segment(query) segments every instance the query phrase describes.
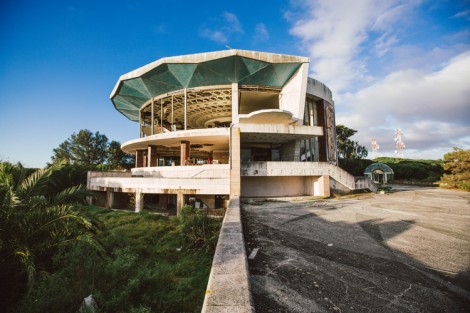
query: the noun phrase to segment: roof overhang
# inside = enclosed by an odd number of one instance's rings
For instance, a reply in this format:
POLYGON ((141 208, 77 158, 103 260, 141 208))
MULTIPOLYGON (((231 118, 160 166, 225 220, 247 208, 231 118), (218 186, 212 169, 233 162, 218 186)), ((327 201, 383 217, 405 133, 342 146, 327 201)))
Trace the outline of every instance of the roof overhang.
POLYGON ((309 63, 309 58, 296 56, 261 52, 231 49, 222 51, 187 55, 163 58, 121 76, 111 93, 110 97, 116 109, 131 120, 138 121, 140 108, 151 99, 160 95, 188 88, 195 88, 203 86, 221 85, 235 83, 247 85, 257 85, 282 88, 303 63, 309 63))

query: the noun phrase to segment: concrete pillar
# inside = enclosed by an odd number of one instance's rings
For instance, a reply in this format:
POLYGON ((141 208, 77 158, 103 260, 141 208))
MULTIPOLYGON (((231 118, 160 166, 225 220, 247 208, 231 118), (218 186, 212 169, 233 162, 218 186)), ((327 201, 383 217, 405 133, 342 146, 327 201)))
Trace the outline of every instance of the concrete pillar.
POLYGON ((241 188, 240 165, 240 128, 237 126, 231 126, 230 147, 230 198, 235 197, 239 197, 241 193, 241 188))
POLYGON ((323 136, 319 136, 318 138, 319 148, 319 161, 322 162, 327 162, 328 158, 327 141, 328 132, 327 131, 326 115, 325 111, 326 101, 322 100, 318 100, 317 102, 316 100, 317 116, 317 122, 319 127, 320 125, 323 129, 323 136))
POLYGON ((141 190, 136 190, 135 197, 135 212, 137 213, 142 211, 143 209, 144 201, 143 196, 143 192, 142 194, 141 190))
POLYGON ((314 195, 316 196, 320 196, 329 197, 330 195, 330 184, 329 177, 328 175, 324 175, 319 177, 318 178, 314 183, 314 195))
POLYGON ((188 141, 181 141, 181 145, 180 160, 180 164, 182 165, 186 165, 186 161, 189 157, 190 159, 190 142, 188 141))
POLYGON ((184 201, 184 194, 182 193, 178 193, 177 196, 177 216, 179 216, 182 208, 183 208, 185 204, 184 201))
POLYGON ((239 112, 239 98, 238 87, 238 83, 232 83, 232 123, 235 124, 239 123, 238 110, 239 112))
POLYGON ((144 150, 138 150, 136 151, 135 166, 136 168, 145 166, 143 160, 145 156, 144 155, 144 150))
POLYGON ((107 208, 109 209, 113 209, 114 205, 114 193, 115 192, 107 190, 107 208))
POLYGON ((155 146, 149 146, 148 148, 147 155, 148 161, 147 163, 149 167, 153 167, 158 166, 157 147, 155 146))
POLYGON ((300 160, 300 156, 301 140, 293 140, 282 145, 281 150, 282 148, 281 155, 281 160, 284 161, 292 161, 299 162, 300 160))

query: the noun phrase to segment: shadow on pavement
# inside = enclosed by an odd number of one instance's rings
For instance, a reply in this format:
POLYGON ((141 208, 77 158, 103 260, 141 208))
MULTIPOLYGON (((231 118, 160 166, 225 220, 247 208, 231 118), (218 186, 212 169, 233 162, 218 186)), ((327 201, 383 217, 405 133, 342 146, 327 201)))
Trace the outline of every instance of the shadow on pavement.
POLYGON ((388 242, 392 239, 406 243, 407 237, 401 239, 401 235, 412 229, 416 223, 413 218, 386 220, 369 216, 367 212, 358 208, 352 213, 357 222, 339 221, 341 215, 334 215, 331 219, 328 214, 340 214, 327 199, 315 206, 312 201, 306 203, 280 202, 272 203, 260 201, 242 205, 242 215, 248 256, 255 247, 260 250, 249 262, 253 296, 257 312, 412 312, 468 312, 470 308, 470 269, 466 268, 458 273, 453 273, 431 268, 404 252, 393 248, 388 242))

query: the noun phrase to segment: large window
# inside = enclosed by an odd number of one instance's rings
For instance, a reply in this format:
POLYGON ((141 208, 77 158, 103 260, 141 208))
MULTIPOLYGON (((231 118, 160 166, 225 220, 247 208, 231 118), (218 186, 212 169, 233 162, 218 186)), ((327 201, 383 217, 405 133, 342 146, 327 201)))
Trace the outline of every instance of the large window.
POLYGON ((267 92, 245 91, 240 92, 239 107, 239 114, 248 114, 259 110, 274 109, 279 109, 279 96, 278 92, 267 92))
MULTIPOLYGON (((318 137, 307 139, 301 141, 300 161, 311 162, 315 162, 319 161, 318 141, 318 137)), ((316 101, 312 98, 307 97, 305 102, 304 119, 304 125, 309 126, 318 126, 318 114, 317 105, 316 101)))

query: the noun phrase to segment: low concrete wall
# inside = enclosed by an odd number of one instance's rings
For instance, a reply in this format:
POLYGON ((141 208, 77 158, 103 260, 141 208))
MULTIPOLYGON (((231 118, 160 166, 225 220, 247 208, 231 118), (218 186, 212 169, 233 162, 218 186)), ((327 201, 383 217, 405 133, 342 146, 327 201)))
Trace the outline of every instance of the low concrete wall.
POLYGON ((274 162, 252 161, 254 162, 244 163, 241 166, 241 176, 329 176, 339 183, 351 190, 355 190, 355 181, 353 176, 336 165, 325 162, 274 162))
POLYGON ((374 183, 369 177, 365 176, 357 176, 359 177, 355 177, 355 183, 356 189, 368 189, 373 192, 377 191, 378 184, 374 183))
POLYGON ((202 312, 255 312, 252 298, 250 285, 247 259, 243 235, 240 213, 240 202, 238 197, 234 197, 230 201, 221 229, 218 242, 213 261, 202 312))
POLYGON ((134 168, 131 170, 133 176, 151 177, 158 178, 179 178, 183 179, 190 178, 225 178, 229 177, 230 173, 230 168, 229 164, 205 164, 207 165, 193 166, 174 166, 152 167, 148 167, 134 168))

